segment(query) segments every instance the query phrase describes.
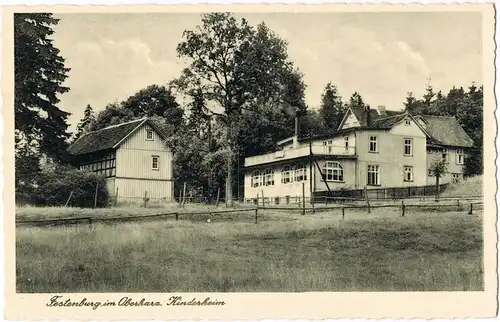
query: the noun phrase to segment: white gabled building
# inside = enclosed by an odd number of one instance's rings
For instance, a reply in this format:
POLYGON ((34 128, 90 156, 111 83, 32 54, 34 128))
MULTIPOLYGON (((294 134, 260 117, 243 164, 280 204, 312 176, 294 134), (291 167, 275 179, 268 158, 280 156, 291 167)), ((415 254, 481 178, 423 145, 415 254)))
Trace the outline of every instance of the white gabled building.
POLYGON ((147 118, 141 119, 115 125, 84 134, 69 147, 68 151, 72 157, 74 164, 81 169, 92 171, 104 175, 106 179, 108 192, 111 197, 118 196, 118 201, 136 201, 140 202, 146 193, 149 199, 165 199, 169 201, 173 198, 173 184, 172 153, 167 147, 164 135, 157 125, 147 118))

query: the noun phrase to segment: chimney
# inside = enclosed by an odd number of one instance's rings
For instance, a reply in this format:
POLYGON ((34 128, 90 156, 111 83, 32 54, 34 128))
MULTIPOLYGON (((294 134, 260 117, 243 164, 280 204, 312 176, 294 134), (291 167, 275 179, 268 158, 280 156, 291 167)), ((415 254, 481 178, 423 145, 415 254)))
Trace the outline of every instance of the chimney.
POLYGON ((380 116, 387 116, 386 110, 385 106, 381 105, 379 105, 378 108, 378 112, 380 116))
POLYGON ((371 123, 370 107, 368 105, 363 107, 361 118, 361 126, 364 127, 369 127, 371 123))
POLYGON ((297 148, 298 146, 298 141, 299 123, 299 118, 297 114, 295 116, 295 125, 293 141, 293 148, 297 148))

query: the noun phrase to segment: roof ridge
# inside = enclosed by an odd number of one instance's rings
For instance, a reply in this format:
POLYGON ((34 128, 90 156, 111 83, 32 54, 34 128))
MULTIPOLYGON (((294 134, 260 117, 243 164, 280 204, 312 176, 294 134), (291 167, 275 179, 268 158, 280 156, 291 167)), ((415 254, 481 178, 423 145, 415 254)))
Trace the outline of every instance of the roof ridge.
POLYGON ((407 114, 409 113, 405 112, 402 112, 402 113, 395 115, 384 117, 378 118, 372 121, 374 121, 385 120, 390 118, 399 117, 402 115, 407 114))
POLYGON ((449 118, 456 119, 456 117, 455 116, 451 116, 437 115, 424 114, 420 114, 416 116, 430 117, 443 118, 449 118))
POLYGON ((98 132, 103 130, 107 130, 108 129, 117 127, 128 124, 136 122, 143 121, 149 118, 145 117, 142 117, 144 118, 137 119, 130 121, 125 122, 113 125, 100 129, 93 131, 85 133, 85 135, 92 133, 98 132))

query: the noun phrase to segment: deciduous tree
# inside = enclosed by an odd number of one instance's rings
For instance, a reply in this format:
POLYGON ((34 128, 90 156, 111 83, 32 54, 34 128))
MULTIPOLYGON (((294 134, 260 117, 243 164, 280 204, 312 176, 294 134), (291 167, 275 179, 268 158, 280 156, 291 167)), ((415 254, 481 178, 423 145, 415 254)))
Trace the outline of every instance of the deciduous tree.
POLYGON ((203 15, 201 24, 193 30, 186 30, 183 34, 183 41, 176 46, 179 57, 186 59, 191 63, 173 83, 184 95, 193 96, 200 90, 209 105, 215 107, 205 111, 211 115, 217 115, 226 128, 221 145, 227 156, 226 199, 231 203, 235 153, 239 149, 237 138, 240 130, 237 126, 240 122, 244 110, 258 112, 262 106, 273 108, 286 108, 291 105, 298 110, 306 110, 302 99, 304 85, 299 74, 288 59, 286 42, 278 37, 263 23, 254 28, 244 19, 238 20, 228 13, 213 13, 203 15))

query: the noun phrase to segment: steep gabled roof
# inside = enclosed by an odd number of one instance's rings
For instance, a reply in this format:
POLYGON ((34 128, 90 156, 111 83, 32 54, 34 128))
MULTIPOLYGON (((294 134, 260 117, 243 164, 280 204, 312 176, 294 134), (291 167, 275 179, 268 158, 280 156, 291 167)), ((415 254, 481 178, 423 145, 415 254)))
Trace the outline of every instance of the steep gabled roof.
POLYGON ((434 142, 438 144, 450 146, 465 147, 472 147, 474 143, 467 133, 463 129, 456 119, 455 117, 445 116, 420 115, 416 118, 421 118, 426 122, 425 126, 426 130, 429 134, 434 142))
POLYGON ((147 118, 140 119, 115 125, 111 126, 95 131, 84 134, 68 148, 68 152, 73 155, 80 155, 108 149, 115 148, 127 137, 144 124, 149 124, 164 138, 164 134, 147 118))
MULTIPOLYGON (((390 117, 400 115, 407 114, 403 111, 402 111, 385 110, 384 114, 380 114, 378 110, 370 108, 369 111, 369 117, 371 121, 377 120, 377 119, 390 117)), ((350 107, 346 112, 344 115, 338 128, 340 129, 346 119, 349 112, 350 110, 354 114, 358 121, 359 123, 360 121, 361 124, 364 111, 365 110, 361 107, 350 107)))

